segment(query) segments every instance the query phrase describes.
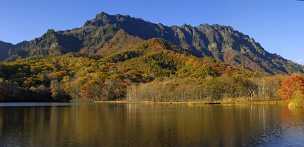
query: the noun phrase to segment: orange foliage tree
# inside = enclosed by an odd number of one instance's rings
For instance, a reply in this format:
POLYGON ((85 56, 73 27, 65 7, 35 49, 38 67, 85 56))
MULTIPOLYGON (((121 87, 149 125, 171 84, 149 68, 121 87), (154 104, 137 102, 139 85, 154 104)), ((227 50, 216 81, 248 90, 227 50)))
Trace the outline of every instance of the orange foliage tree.
POLYGON ((282 81, 280 88, 278 92, 279 92, 279 96, 281 96, 281 98, 289 100, 290 99, 292 99, 293 95, 299 92, 302 94, 304 94, 304 77, 299 75, 292 75, 286 78, 286 79, 282 81))

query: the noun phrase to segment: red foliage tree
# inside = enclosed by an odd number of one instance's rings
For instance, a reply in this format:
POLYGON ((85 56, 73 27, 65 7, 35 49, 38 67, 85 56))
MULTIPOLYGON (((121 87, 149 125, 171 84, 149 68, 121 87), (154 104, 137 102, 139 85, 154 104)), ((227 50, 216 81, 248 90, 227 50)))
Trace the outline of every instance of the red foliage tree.
POLYGON ((286 79, 282 81, 281 86, 278 92, 279 92, 279 96, 281 96, 281 98, 286 99, 288 100, 292 98, 292 97, 295 93, 296 92, 302 92, 300 93, 304 94, 304 77, 299 75, 292 75, 286 78, 286 79))

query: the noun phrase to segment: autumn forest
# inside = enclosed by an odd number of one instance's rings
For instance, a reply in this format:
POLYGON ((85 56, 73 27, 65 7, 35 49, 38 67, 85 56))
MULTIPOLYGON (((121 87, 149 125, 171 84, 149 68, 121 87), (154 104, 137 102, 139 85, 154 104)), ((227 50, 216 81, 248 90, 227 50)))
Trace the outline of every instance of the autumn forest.
POLYGON ((138 101, 161 102, 187 102, 198 101, 208 103, 217 103, 226 102, 230 103, 260 101, 277 101, 286 100, 302 107, 304 91, 304 70, 303 66, 288 60, 278 55, 269 53, 258 43, 252 38, 228 26, 214 25, 203 25, 195 26, 187 25, 170 27, 160 24, 156 24, 128 16, 120 15, 112 15, 102 12, 93 19, 86 22, 82 27, 64 31, 49 30, 42 36, 31 41, 27 41, 16 44, 0 43, 2 53, 0 67, 0 102, 65 102, 82 100, 93 101, 138 101))
POLYGON ((115 101, 119 100, 138 101, 167 102, 190 101, 200 101, 204 102, 225 101, 231 102, 246 101, 260 101, 291 100, 299 103, 303 103, 304 85, 304 77, 300 74, 295 74, 289 75, 279 74, 273 75, 258 71, 252 70, 243 66, 235 66, 219 62, 209 57, 199 58, 185 52, 175 51, 164 40, 158 39, 151 39, 144 42, 131 49, 111 53, 106 56, 87 56, 79 54, 67 54, 58 56, 38 57, 33 57, 11 61, 2 62, 0 66, 0 74, 1 78, 0 89, 1 91, 0 100, 4 102, 29 101, 64 102, 81 99, 92 101, 115 101))

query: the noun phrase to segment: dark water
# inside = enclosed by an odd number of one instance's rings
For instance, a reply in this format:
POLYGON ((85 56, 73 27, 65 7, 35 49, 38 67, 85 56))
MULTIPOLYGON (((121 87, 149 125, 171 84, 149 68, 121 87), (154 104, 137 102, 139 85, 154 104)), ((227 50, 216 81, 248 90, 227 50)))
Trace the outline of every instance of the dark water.
POLYGON ((48 106, 39 104, 37 107, 31 107, 27 105, 4 107, 0 107, 0 146, 3 147, 129 147, 237 147, 304 147, 304 110, 299 110, 290 111, 283 106, 275 105, 221 106, 213 106, 191 107, 183 105, 175 105, 113 104, 97 104, 74 106, 48 106))

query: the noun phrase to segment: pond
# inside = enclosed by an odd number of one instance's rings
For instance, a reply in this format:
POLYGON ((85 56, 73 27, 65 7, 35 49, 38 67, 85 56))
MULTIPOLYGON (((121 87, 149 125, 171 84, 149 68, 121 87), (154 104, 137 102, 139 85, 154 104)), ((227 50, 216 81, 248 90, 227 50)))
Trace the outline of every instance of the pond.
POLYGON ((213 147, 278 147, 295 146, 300 147, 304 146, 304 112, 302 109, 291 111, 285 106, 279 105, 240 105, 226 106, 222 105, 204 106, 171 105, 135 104, 86 104, 80 105, 50 104, 0 104, 0 146, 7 147, 105 147, 213 147))

